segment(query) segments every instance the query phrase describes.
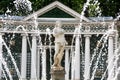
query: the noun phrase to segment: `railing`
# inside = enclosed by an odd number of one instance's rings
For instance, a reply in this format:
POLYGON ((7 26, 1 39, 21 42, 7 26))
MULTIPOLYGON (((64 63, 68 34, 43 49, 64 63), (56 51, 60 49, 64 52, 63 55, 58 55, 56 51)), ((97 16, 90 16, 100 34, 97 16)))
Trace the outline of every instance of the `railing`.
MULTIPOLYGON (((0 27, 1 32, 9 32, 14 33, 12 32, 19 33, 23 33, 25 32, 30 33, 34 33, 35 31, 36 30, 41 32, 41 34, 45 34, 46 33, 46 29, 49 28, 51 31, 51 33, 55 25, 55 22, 36 22, 38 23, 37 26, 34 22, 28 21, 25 22, 21 21, 1 21, 0 23, 1 27, 1 29, 0 27), (36 26, 38 27, 35 27, 36 26)), ((73 34, 75 29, 75 28, 80 27, 81 34, 89 34, 87 33, 92 34, 103 34, 108 30, 113 28, 114 30, 114 22, 89 22, 91 23, 84 22, 80 23, 83 25, 79 26, 79 23, 71 22, 63 22, 62 24, 62 28, 65 30, 66 34, 73 34)))

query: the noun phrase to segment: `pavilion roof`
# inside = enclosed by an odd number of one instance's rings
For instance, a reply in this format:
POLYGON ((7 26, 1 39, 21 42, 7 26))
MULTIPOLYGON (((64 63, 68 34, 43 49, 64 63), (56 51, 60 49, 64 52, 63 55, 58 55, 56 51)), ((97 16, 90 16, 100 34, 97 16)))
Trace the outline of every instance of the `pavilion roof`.
MULTIPOLYGON (((81 15, 67 6, 63 4, 58 1, 56 1, 54 2, 39 10, 30 15, 29 15, 22 20, 26 21, 30 19, 33 19, 35 15, 36 16, 39 17, 40 16, 44 14, 45 14, 51 10, 55 9, 55 8, 59 9, 70 16, 76 19, 80 19, 79 20, 81 19, 86 22, 90 22, 90 20, 84 16, 81 15)), ((61 15, 62 15, 62 14, 61 13, 61 15)))

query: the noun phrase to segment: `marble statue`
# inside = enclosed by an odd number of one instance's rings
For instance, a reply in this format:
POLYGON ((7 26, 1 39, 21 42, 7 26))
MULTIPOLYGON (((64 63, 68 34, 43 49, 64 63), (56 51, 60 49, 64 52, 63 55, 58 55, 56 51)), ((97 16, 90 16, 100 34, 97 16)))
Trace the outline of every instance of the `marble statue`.
POLYGON ((61 27, 61 21, 56 21, 56 24, 54 29, 53 30, 53 35, 55 38, 55 51, 54 58, 54 62, 52 66, 52 69, 61 70, 63 70, 63 67, 61 65, 61 61, 63 57, 64 53, 64 50, 65 46, 67 43, 64 36, 64 31, 61 27))

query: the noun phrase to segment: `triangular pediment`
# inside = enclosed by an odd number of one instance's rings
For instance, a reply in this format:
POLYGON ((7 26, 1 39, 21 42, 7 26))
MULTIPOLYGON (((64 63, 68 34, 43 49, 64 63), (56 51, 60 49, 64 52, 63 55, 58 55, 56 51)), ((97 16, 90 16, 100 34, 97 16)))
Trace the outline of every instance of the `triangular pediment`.
MULTIPOLYGON (((75 11, 68 7, 58 1, 56 1, 43 8, 39 10, 28 16, 23 19, 25 21, 32 19, 35 15, 40 18, 73 18, 80 19, 81 17, 81 15, 75 11)), ((91 21, 90 20, 83 16, 82 15, 83 20, 87 22, 91 21)))
POLYGON ((56 7, 51 10, 37 17, 48 18, 75 18, 75 17, 67 13, 60 9, 56 7))

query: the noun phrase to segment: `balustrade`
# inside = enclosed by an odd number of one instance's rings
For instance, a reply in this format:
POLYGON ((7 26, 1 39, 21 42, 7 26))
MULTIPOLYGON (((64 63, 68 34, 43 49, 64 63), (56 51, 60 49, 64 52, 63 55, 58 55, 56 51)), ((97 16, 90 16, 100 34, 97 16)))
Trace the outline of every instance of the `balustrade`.
MULTIPOLYGON (((15 32, 15 33, 19 33, 17 32, 20 31, 20 33, 24 33, 25 31, 29 33, 34 31, 35 29, 35 25, 32 21, 31 23, 29 22, 24 22, 19 21, 17 22, 18 21, 14 22, 7 21, 9 22, 4 22, 0 23, 1 25, 2 23, 2 28, 1 32, 5 32, 9 31, 10 32, 11 30, 11 33, 15 32), (16 30, 19 25, 23 26, 24 30, 19 28, 17 31, 16 30)), ((85 23, 86 22, 82 23, 81 32, 80 34, 84 34, 84 33, 88 34, 86 33, 94 34, 98 33, 103 34, 109 29, 112 28, 112 23, 110 22, 103 22, 105 23, 101 22, 97 22, 85 23)), ((52 31, 55 25, 55 22, 47 22, 49 23, 45 22, 37 22, 39 23, 37 27, 37 31, 38 29, 41 33, 45 33, 47 28, 48 28, 52 31)), ((65 31, 66 33, 64 34, 73 34, 76 27, 80 27, 78 23, 63 23, 62 27, 65 31)))

